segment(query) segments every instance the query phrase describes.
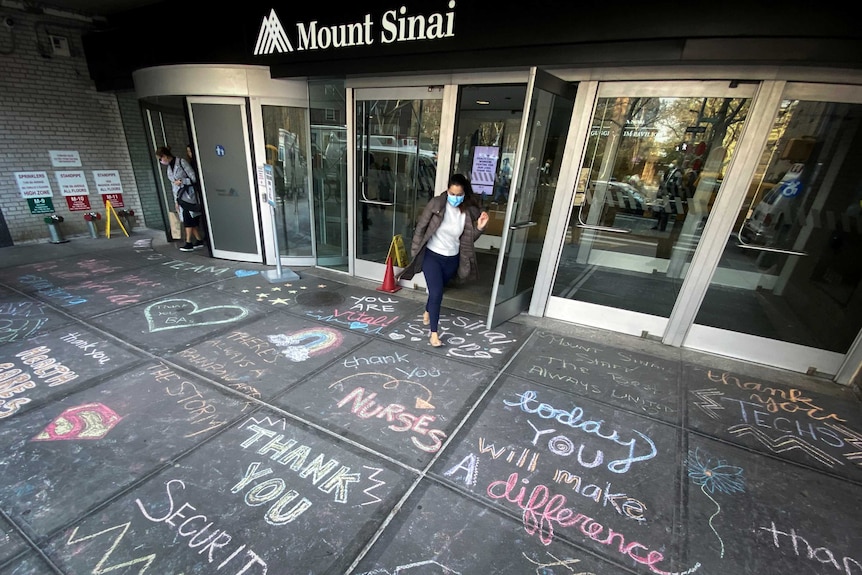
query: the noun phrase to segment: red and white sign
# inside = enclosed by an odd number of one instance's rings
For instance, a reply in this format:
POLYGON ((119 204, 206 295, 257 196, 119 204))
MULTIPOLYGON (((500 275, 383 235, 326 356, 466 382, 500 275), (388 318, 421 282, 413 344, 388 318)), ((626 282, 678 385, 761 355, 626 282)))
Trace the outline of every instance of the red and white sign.
POLYGON ((79 195, 77 196, 65 196, 66 201, 70 211, 90 211, 91 207, 90 203, 89 196, 85 195, 79 195))
POLYGON ((84 171, 57 171, 55 175, 62 196, 74 196, 89 195, 89 190, 84 171))
POLYGON ((118 208, 124 207, 122 195, 123 191, 118 170, 96 170, 92 172, 98 193, 102 196, 103 202, 107 203, 109 200, 113 207, 118 208))
POLYGON ((123 195, 121 194, 102 194, 103 203, 107 206, 107 202, 110 201, 112 207, 117 208, 124 208, 123 195))
POLYGON ((52 197, 53 193, 50 184, 47 172, 15 172, 14 174, 19 190, 21 197, 25 199, 36 198, 43 198, 52 197))

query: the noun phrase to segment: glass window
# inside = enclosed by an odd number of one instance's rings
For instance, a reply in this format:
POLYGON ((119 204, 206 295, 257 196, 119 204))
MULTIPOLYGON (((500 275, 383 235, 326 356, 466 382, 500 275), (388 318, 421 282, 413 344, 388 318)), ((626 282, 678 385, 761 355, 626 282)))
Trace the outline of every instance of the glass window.
POLYGON ((276 204, 276 225, 280 256, 312 256, 311 215, 308 176, 307 140, 309 131, 306 111, 301 108, 264 105, 262 109, 263 124, 267 163, 273 165, 275 180, 276 204))
POLYGON ((585 157, 581 167, 567 235, 553 291, 554 296, 669 318, 738 139, 750 105, 745 98, 690 97, 630 97, 599 98, 593 116, 585 157))
POLYGON ((317 261, 318 265, 342 271, 348 271, 347 198, 347 154, 346 95, 343 81, 323 80, 309 82, 310 115, 311 127, 312 181, 317 261))
POLYGON ((862 158, 862 105, 811 101, 783 100, 758 169, 748 189, 748 199, 737 219, 737 224, 695 320, 699 324, 846 354, 862 326, 862 299, 858 290, 862 273, 858 258, 862 252, 862 175, 858 169, 862 158))
POLYGON ((357 105, 357 128, 358 134, 357 167, 357 258, 385 264, 393 237, 399 234, 408 249, 418 217, 430 198, 434 196, 437 166, 437 155, 442 108, 442 100, 358 100, 357 105))

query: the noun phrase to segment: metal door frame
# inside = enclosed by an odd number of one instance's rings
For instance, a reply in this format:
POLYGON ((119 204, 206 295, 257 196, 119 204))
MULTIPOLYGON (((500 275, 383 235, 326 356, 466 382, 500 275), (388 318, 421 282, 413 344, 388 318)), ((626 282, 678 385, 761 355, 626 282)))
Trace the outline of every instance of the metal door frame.
MULTIPOLYGON (((526 94, 511 180, 512 184, 509 193, 500 242, 500 246, 486 322, 486 327, 490 329, 505 320, 497 321, 500 314, 508 319, 529 308, 536 294, 536 282, 530 290, 515 295, 507 301, 497 304, 497 300, 503 268, 506 263, 509 237, 516 229, 516 223, 512 222, 513 210, 517 203, 517 195, 520 191, 521 177, 526 161, 525 155, 528 136, 531 132, 530 119, 536 89, 551 93, 559 97, 569 90, 574 90, 574 101, 577 102, 577 90, 573 84, 552 73, 534 66, 530 71, 526 89, 526 94)), ((549 220, 549 226, 553 220, 554 209, 558 207, 557 202, 557 194, 563 181, 564 170, 560 171, 549 220)), ((539 270, 543 270, 542 257, 546 252, 547 238, 552 237, 552 231, 549 227, 540 258, 539 270)), ((537 280, 543 274, 537 273, 537 280)), ((569 131, 567 138, 572 137, 569 131)), ((563 162, 566 161, 564 152, 563 162)))
MULTIPOLYGON (((430 85, 417 86, 409 84, 391 87, 368 87, 348 89, 348 101, 350 105, 348 117, 348 140, 352 143, 348 155, 348 216, 350 220, 348 225, 350 257, 350 274, 364 278, 378 280, 382 280, 386 270, 385 264, 362 259, 357 256, 356 229, 356 203, 360 190, 357 185, 356 174, 357 156, 358 152, 356 144, 359 137, 359 128, 356 124, 356 107, 359 101, 404 99, 415 100, 442 100, 441 135, 438 150, 438 159, 435 190, 445 189, 449 167, 448 159, 444 163, 443 158, 449 158, 452 144, 452 136, 445 137, 445 127, 454 125, 454 117, 448 117, 447 110, 452 114, 451 97, 452 86, 442 86, 440 90, 432 91, 430 85)), ((419 287, 415 277, 411 282, 414 287, 419 287)), ((405 243, 409 245, 410 238, 404 238, 405 243)))
MULTIPOLYGON (((862 328, 846 354, 695 324, 695 317, 717 265, 717 261, 724 249, 724 245, 711 247, 718 250, 714 264, 708 273, 692 264, 706 279, 702 291, 691 291, 685 310, 680 311, 674 339, 666 337, 665 343, 774 366, 796 372, 826 374, 838 383, 848 385, 862 362, 862 328)), ((752 107, 750 115, 752 136, 748 138, 749 126, 742 135, 738 153, 743 152, 746 157, 739 159, 747 165, 739 171, 740 179, 733 184, 745 192, 751 180, 782 100, 793 99, 814 101, 862 104, 862 87, 856 86, 776 81, 763 83, 758 99, 752 107)), ((744 206, 744 193, 725 198, 725 206, 720 206, 718 197, 715 206, 725 211, 723 219, 728 219, 731 230, 736 216, 744 206)), ((727 229, 728 225, 722 225, 721 230, 727 229)), ((678 308, 684 302, 678 301, 678 308)))
POLYGON ((568 167, 565 174, 561 173, 548 235, 555 240, 546 242, 539 274, 548 278, 542 290, 536 289, 530 308, 530 315, 548 317, 595 327, 660 340, 667 345, 722 355, 801 372, 818 363, 839 383, 849 383, 862 362, 862 329, 846 354, 839 354, 745 334, 696 325, 694 321, 726 245, 726 240, 745 201, 745 196, 782 100, 787 98, 836 102, 862 103, 862 86, 764 80, 759 82, 699 81, 680 80, 671 82, 641 81, 580 81, 564 161, 568 167), (752 98, 745 126, 732 159, 671 315, 666 318, 569 300, 551 295, 563 247, 578 175, 586 149, 593 114, 598 98, 619 96, 720 97, 729 95, 752 98))
MULTIPOLYGON (((571 300, 552 295, 553 286, 563 249, 571 210, 567 206, 573 205, 579 170, 585 157, 593 115, 599 99, 613 97, 731 97, 752 99, 752 110, 758 101, 757 85, 723 80, 681 80, 677 81, 620 81, 602 82, 586 81, 579 83, 565 157, 568 167, 565 183, 561 177, 553 213, 557 216, 547 235, 555 240, 547 242, 539 272, 547 270, 548 280, 542 293, 535 293, 530 309, 531 315, 541 315, 570 322, 577 317, 577 323, 642 337, 650 337, 674 346, 675 338, 683 337, 694 316, 685 324, 685 313, 692 313, 687 306, 686 294, 705 291, 712 274, 706 278, 689 273, 684 281, 672 313, 668 318, 571 300)), ((739 166, 740 149, 751 130, 748 126, 754 113, 749 112, 747 123, 736 152, 716 200, 716 205, 723 196, 737 196, 740 203, 744 200, 745 188, 732 188, 729 182, 745 179, 739 166)), ((722 252, 714 250, 726 242, 714 224, 708 224, 690 267, 695 270, 708 257, 713 258, 715 267, 722 252), (706 251, 705 244, 715 242, 715 248, 706 251)), ((728 222, 728 233, 738 212, 734 211, 728 222)), ((717 214, 717 208, 713 208, 710 219, 717 214)))
MULTIPOLYGON (((452 166, 459 88, 464 85, 511 83, 527 83, 529 69, 525 69, 500 72, 475 72, 414 76, 355 78, 348 80, 346 90, 349 113, 347 115, 348 138, 355 142, 357 137, 356 114, 356 101, 371 99, 390 99, 394 96, 409 96, 413 99, 427 99, 428 94, 435 89, 442 92, 442 107, 435 187, 437 195, 444 192, 452 166)), ((356 258, 356 228, 355 199, 357 193, 355 175, 356 148, 353 144, 348 154, 348 197, 349 271, 350 275, 381 282, 385 272, 385 265, 356 258)), ((400 285, 416 289, 425 289, 424 274, 419 273, 409 281, 402 280, 400 285)))

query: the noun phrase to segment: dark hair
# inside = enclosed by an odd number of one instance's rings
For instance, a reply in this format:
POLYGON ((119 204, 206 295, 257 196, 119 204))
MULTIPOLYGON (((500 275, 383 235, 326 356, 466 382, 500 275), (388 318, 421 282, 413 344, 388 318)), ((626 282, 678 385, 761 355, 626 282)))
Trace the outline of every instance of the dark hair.
POLYGON ((463 213, 469 206, 477 205, 477 201, 470 182, 465 176, 459 173, 456 173, 449 177, 447 188, 454 185, 459 186, 464 190, 464 200, 461 205, 460 208, 463 213))
POLYGON ((158 157, 174 157, 169 146, 162 146, 156 149, 155 154, 158 157))

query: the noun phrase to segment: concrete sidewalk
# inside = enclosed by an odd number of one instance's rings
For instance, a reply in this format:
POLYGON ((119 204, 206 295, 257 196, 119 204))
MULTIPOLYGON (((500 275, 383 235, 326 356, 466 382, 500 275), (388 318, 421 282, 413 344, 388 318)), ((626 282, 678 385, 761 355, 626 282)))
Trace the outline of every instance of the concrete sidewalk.
POLYGON ((405 289, 389 295, 370 283, 322 269, 297 269, 298 280, 272 284, 259 274, 271 267, 218 260, 201 253, 182 253, 158 231, 138 230, 128 238, 73 238, 68 243, 13 246, 0 254, 0 575, 61 574, 475 574, 862 573, 862 409, 852 392, 829 382, 526 315, 488 331, 481 316, 444 307, 442 348, 431 348, 421 318, 425 294, 405 289))

